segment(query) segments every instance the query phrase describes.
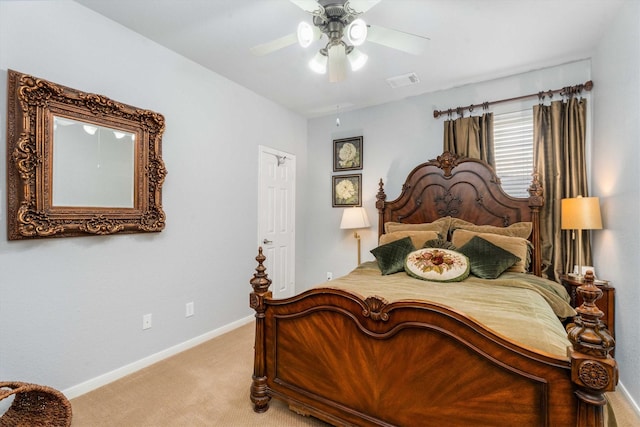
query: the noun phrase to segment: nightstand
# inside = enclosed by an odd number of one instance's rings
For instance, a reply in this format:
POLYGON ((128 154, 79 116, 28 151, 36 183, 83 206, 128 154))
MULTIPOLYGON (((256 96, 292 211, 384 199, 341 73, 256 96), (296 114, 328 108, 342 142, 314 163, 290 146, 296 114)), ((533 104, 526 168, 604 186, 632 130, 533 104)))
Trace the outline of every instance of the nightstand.
MULTIPOLYGON (((601 319, 611 334, 612 337, 615 338, 615 288, 606 281, 593 282, 603 293, 602 297, 596 301, 596 306, 605 314, 601 319)), ((584 282, 578 280, 574 277, 567 275, 561 275, 560 278, 561 282, 569 294, 571 306, 575 308, 582 305, 583 301, 577 290, 584 282)))

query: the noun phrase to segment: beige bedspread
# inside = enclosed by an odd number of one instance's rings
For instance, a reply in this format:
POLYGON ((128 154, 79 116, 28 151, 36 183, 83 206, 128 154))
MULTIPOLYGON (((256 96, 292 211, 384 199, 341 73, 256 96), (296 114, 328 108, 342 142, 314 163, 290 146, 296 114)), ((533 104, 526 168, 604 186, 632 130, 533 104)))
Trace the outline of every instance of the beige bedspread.
POLYGON ((535 351, 548 353, 556 357, 566 359, 566 348, 570 345, 565 331, 558 317, 562 318, 575 316, 576 312, 568 303, 569 297, 562 285, 529 274, 519 273, 505 273, 497 279, 482 279, 472 276, 461 282, 444 283, 425 281, 413 278, 403 272, 385 276, 381 275, 376 262, 366 262, 347 275, 321 285, 323 287, 347 290, 365 297, 377 295, 391 302, 402 300, 425 300, 447 306, 465 314, 503 336, 535 351))

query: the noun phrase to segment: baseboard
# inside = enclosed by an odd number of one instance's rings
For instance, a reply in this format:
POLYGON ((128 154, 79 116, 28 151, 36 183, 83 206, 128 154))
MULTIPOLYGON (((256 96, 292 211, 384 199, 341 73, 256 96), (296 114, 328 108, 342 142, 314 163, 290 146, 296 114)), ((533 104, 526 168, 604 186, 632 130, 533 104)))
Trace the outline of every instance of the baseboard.
POLYGON ((84 382, 71 387, 62 391, 68 399, 72 399, 96 389, 117 380, 153 364, 203 343, 209 340, 247 324, 255 320, 254 316, 251 315, 201 335, 129 364, 84 382))
POLYGON ((640 407, 636 401, 635 401, 624 386, 622 382, 619 381, 617 386, 617 390, 621 392, 621 393, 626 399, 637 415, 640 417, 640 407))

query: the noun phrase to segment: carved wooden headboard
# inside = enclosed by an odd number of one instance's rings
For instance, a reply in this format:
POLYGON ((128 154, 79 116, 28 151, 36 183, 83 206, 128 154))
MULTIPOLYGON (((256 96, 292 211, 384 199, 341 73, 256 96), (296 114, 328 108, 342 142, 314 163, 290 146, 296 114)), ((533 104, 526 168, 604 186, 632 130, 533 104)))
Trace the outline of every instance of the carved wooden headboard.
POLYGON ((539 212, 544 203, 541 184, 536 173, 529 189, 530 198, 517 198, 509 196, 502 189, 500 181, 492 167, 482 160, 457 156, 447 151, 436 158, 419 165, 410 172, 402 188, 402 192, 396 200, 387 201, 382 180, 380 181, 376 204, 379 214, 378 233, 383 235, 385 222, 418 223, 431 222, 439 218, 449 216, 459 218, 480 225, 507 226, 517 222, 530 221, 534 224, 530 239, 534 248, 532 254, 531 271, 538 276, 541 272, 539 212))

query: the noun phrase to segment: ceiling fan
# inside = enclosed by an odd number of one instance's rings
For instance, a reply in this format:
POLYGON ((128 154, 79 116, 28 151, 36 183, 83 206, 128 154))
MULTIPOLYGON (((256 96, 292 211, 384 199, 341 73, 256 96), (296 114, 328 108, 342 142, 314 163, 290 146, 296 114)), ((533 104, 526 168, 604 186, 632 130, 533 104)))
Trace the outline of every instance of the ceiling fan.
POLYGON ((305 21, 300 23, 296 32, 272 41, 258 45, 250 49, 254 55, 265 55, 296 43, 305 48, 325 36, 328 41, 309 62, 309 66, 313 71, 323 74, 329 71, 329 82, 338 82, 346 79, 347 61, 354 72, 364 66, 368 57, 357 47, 368 41, 408 53, 418 55, 423 52, 429 38, 388 28, 367 24, 359 16, 380 2, 380 0, 291 0, 289 1, 313 16, 313 26, 305 21))

